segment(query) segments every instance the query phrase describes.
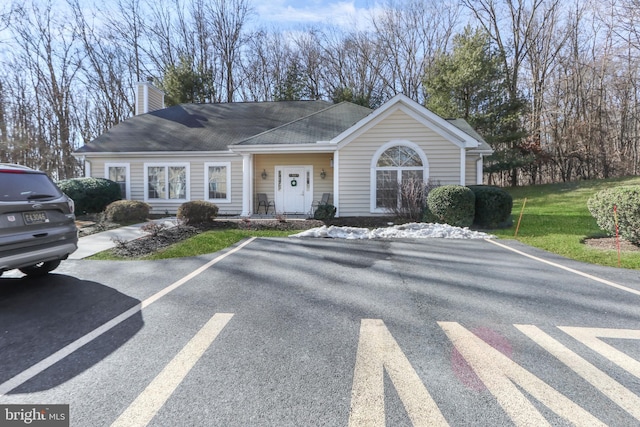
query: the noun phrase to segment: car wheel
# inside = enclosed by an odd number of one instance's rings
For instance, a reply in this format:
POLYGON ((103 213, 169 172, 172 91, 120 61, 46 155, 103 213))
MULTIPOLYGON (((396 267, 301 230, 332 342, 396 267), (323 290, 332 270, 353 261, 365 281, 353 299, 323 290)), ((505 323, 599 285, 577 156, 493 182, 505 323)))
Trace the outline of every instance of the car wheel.
POLYGON ((44 275, 51 271, 55 269, 60 265, 61 261, 59 260, 53 260, 55 261, 50 261, 38 263, 32 266, 20 268, 19 270, 23 273, 29 276, 39 276, 44 275))

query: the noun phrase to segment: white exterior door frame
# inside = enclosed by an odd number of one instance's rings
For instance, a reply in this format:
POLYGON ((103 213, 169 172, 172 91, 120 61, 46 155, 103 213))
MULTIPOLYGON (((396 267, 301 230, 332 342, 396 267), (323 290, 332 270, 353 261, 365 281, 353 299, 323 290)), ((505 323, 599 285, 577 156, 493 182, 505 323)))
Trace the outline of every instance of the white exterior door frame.
POLYGON ((313 166, 309 165, 277 165, 275 169, 274 191, 275 197, 276 213, 305 214, 311 210, 311 206, 313 202, 313 166))

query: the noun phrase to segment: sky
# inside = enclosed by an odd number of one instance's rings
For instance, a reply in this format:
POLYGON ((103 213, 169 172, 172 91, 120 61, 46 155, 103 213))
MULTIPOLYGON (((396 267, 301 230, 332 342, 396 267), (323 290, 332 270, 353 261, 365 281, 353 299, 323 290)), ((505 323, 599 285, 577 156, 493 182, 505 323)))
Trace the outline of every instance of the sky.
POLYGON ((349 1, 329 0, 250 0, 257 15, 257 20, 269 26, 277 26, 288 27, 322 25, 332 24, 342 27, 362 26, 365 18, 376 11, 376 2, 372 0, 353 0, 349 1))
MULTIPOLYGON (((370 17, 380 11, 380 4, 387 0, 248 0, 254 12, 249 23, 269 29, 304 29, 315 26, 335 25, 344 29, 354 28, 363 29, 370 24, 370 17)), ((115 10, 118 0, 77 0, 86 10, 87 16, 92 15, 91 9, 97 8, 105 10, 100 6, 112 6, 115 10)), ((32 3, 42 6, 50 2, 54 5, 54 10, 66 8, 66 0, 29 0, 28 4, 32 3)), ((8 12, 12 1, 0 0, 0 14, 8 12)), ((172 4, 174 0, 161 0, 172 4)), ((191 0, 180 0, 186 4, 191 0)))

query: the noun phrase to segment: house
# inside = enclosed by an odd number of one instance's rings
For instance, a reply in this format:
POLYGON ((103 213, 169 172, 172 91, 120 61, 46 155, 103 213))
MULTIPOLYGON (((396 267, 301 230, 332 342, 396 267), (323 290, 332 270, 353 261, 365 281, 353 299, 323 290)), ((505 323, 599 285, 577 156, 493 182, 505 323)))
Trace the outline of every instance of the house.
POLYGON ((324 101, 296 101, 212 104, 188 104, 162 108, 163 93, 148 83, 139 83, 136 104, 137 115, 119 124, 76 151, 74 155, 84 163, 87 176, 108 178, 121 184, 123 198, 146 201, 156 213, 175 213, 181 204, 190 200, 208 200, 218 205, 220 215, 252 216, 258 209, 257 195, 262 192, 275 206, 275 213, 292 214, 308 214, 323 194, 329 193, 339 216, 371 216, 388 214, 390 205, 399 204, 398 185, 402 179, 416 178, 441 184, 482 184, 483 156, 493 153, 490 147, 463 119, 445 120, 403 95, 397 95, 375 110, 346 102, 335 104, 324 101))

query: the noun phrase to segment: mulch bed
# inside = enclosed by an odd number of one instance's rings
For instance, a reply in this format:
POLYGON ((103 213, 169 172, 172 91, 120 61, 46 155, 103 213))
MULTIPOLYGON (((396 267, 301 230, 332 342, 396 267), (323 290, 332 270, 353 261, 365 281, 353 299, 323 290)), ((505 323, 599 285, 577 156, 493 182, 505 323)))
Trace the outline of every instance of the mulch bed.
MULTIPOLYGON (((601 238, 593 238, 585 239, 584 243, 588 246, 596 249, 618 251, 618 245, 617 241, 615 237, 603 237, 601 238)), ((640 246, 635 245, 625 240, 620 239, 620 251, 640 252, 640 246)))
POLYGON ((159 250, 193 236, 203 231, 195 227, 183 225, 179 225, 174 227, 160 229, 146 236, 130 241, 116 241, 116 246, 111 250, 114 254, 121 257, 130 258, 140 257, 151 254, 159 250))

